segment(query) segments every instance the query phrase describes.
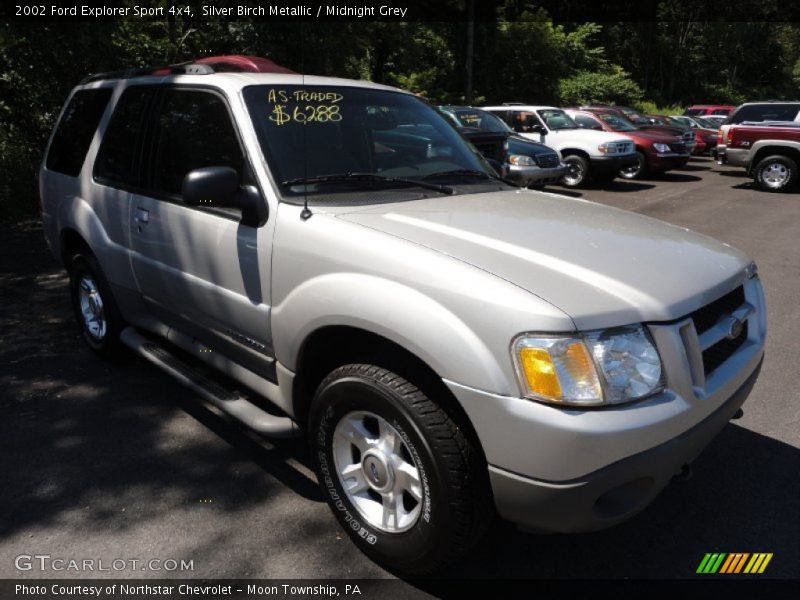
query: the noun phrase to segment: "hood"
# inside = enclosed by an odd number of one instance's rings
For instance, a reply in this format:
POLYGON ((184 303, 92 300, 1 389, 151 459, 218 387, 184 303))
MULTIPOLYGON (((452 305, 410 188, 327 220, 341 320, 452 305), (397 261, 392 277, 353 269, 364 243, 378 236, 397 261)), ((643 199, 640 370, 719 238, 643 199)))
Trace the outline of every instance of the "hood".
POLYGON ((570 136, 579 136, 581 140, 584 140, 589 143, 595 143, 599 144, 608 142, 631 141, 628 137, 618 132, 609 132, 590 129, 578 128, 573 129, 553 130, 548 131, 546 144, 556 144, 559 135, 570 136))
POLYGON ((544 144, 527 139, 516 135, 513 135, 508 138, 509 146, 509 151, 512 153, 528 153, 529 155, 552 154, 557 154, 556 150, 544 144))
POLYGON ((638 130, 636 131, 626 132, 622 131, 618 133, 625 134, 629 134, 636 137, 646 139, 654 142, 671 143, 678 141, 682 141, 682 136, 678 134, 673 134, 667 131, 653 130, 638 130))
POLYGON ((640 131, 662 132, 663 134, 667 134, 677 136, 681 136, 686 132, 690 130, 690 128, 685 128, 662 125, 640 125, 640 131))
POLYGON ((568 314, 580 330, 623 325, 643 321, 663 321, 679 318, 721 296, 743 280, 748 258, 729 246, 711 238, 645 216, 578 199, 527 190, 508 191, 438 198, 339 211, 338 218, 383 232, 446 254, 508 281, 549 302, 568 314))

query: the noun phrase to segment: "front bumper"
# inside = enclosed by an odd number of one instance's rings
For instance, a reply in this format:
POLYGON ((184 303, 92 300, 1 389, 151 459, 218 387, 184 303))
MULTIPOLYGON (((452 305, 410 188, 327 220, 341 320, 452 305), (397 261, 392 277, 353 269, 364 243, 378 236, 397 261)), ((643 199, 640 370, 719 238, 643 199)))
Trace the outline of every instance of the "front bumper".
POLYGON ((565 164, 561 163, 557 167, 545 168, 534 166, 523 166, 509 165, 507 177, 511 182, 522 187, 559 183, 568 170, 565 164))
POLYGON ((501 516, 530 530, 539 531, 573 532, 598 530, 614 525, 634 515, 646 507, 682 468, 693 461, 723 428, 745 401, 757 379, 761 366, 760 362, 756 370, 726 402, 711 415, 691 429, 667 442, 574 480, 557 483, 530 479, 493 466, 489 467, 490 478, 498 510, 501 516))
POLYGON ((516 397, 502 396, 445 381, 473 424, 488 462, 496 506, 501 515, 525 527, 555 531, 575 531, 599 529, 617 523, 644 508, 684 464, 690 462, 715 435, 746 398, 757 376, 763 356, 766 333, 766 311, 762 286, 756 277, 743 281, 745 299, 753 309, 748 319, 747 337, 730 355, 706 373, 698 335, 691 317, 647 325, 661 357, 666 388, 663 392, 636 402, 597 408, 559 407, 516 397))
POLYGON ((596 156, 590 158, 590 170, 592 175, 599 175, 615 173, 622 169, 632 167, 638 165, 638 160, 635 153, 619 156, 596 156))
POLYGON ((682 167, 686 165, 690 158, 690 154, 686 153, 655 153, 646 155, 646 165, 648 170, 655 172, 661 172, 682 167))

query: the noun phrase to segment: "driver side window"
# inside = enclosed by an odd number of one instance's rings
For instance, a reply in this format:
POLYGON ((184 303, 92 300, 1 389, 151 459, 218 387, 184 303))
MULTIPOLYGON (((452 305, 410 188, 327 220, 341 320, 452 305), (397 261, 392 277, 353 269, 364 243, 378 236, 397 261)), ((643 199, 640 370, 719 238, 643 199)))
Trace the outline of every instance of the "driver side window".
POLYGON ((245 160, 227 108, 223 100, 215 94, 203 91, 174 89, 167 92, 158 117, 158 128, 154 166, 154 187, 159 193, 179 197, 185 175, 194 169, 213 166, 227 166, 235 169, 241 178, 244 171, 245 160))
POLYGON ((538 124, 540 127, 540 122, 534 113, 519 111, 513 111, 511 114, 510 125, 515 132, 522 133, 532 133, 538 124))

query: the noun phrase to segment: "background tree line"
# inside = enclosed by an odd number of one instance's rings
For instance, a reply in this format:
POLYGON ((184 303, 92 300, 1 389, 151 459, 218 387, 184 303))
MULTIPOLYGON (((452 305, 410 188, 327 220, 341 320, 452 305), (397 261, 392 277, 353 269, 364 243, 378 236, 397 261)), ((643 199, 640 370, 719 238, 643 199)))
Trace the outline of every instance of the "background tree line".
POLYGON ((599 23, 587 22, 553 22, 546 10, 523 0, 447 0, 447 7, 457 18, 447 22, 387 22, 293 23, 262 21, 193 20, 168 16, 161 21, 0 23, 0 219, 16 219, 35 210, 36 173, 49 132, 68 91, 87 74, 129 67, 178 62, 208 54, 247 54, 265 56, 299 72, 365 79, 412 90, 440 103, 524 101, 568 106, 592 101, 639 105, 651 110, 702 102, 737 104, 751 99, 796 98, 800 74, 800 26, 790 22, 706 22, 677 0, 658 2, 659 21, 599 23))

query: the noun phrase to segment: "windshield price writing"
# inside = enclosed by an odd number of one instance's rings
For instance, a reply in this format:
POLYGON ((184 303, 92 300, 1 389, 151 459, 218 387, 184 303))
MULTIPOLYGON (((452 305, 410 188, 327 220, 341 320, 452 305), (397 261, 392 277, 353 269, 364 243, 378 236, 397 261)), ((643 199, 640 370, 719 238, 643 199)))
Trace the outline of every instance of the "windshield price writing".
POLYGON ((337 122, 342 120, 339 103, 344 98, 342 94, 335 92, 327 92, 298 90, 290 92, 279 89, 271 89, 267 95, 268 102, 273 105, 269 120, 280 126, 292 122, 303 124, 337 122))

